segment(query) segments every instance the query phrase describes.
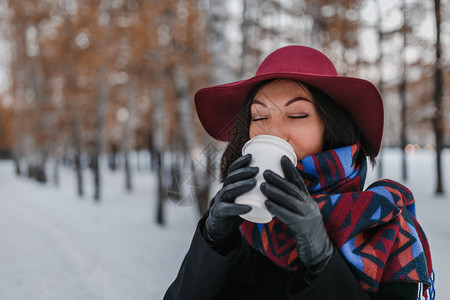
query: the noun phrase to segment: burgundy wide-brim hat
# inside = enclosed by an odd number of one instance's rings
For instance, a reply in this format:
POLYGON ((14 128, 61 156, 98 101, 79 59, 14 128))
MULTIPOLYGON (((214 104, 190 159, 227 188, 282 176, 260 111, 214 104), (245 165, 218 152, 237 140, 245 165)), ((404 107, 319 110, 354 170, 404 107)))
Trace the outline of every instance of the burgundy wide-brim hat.
POLYGON ((251 91, 261 82, 272 79, 291 79, 313 86, 327 94, 345 110, 363 137, 377 155, 381 146, 384 118, 382 99, 378 90, 371 82, 358 78, 338 76, 335 68, 331 61, 322 53, 312 48, 301 46, 288 46, 279 49, 270 54, 261 64, 257 71, 255 76, 249 79, 200 89, 195 95, 195 104, 198 116, 207 133, 217 140, 224 141, 229 141, 233 132, 235 120, 244 101, 251 91))

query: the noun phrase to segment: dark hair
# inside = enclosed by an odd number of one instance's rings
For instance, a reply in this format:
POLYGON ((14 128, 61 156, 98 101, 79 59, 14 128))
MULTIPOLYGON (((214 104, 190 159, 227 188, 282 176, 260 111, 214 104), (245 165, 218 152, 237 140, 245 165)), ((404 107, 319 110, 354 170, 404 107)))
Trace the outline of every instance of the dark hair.
MULTIPOLYGON (((334 149, 354 144, 358 140, 360 141, 362 150, 360 157, 358 157, 359 163, 366 156, 368 156, 373 167, 376 163, 375 154, 366 141, 359 133, 356 127, 344 110, 324 92, 308 84, 296 82, 309 91, 313 98, 313 103, 325 127, 324 136, 323 151, 334 149)), ((229 143, 224 152, 221 161, 221 166, 220 170, 221 180, 224 181, 227 175, 229 166, 238 158, 241 156, 241 150, 244 145, 249 139, 249 130, 251 118, 250 108, 257 91, 274 80, 269 80, 261 83, 254 88, 247 96, 236 118, 234 130, 229 143)))

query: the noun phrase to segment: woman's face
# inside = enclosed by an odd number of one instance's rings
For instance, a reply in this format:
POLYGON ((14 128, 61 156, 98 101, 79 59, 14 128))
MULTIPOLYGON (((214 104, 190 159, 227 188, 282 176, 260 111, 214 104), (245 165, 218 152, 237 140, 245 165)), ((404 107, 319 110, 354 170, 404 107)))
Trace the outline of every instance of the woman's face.
POLYGON ((305 87, 294 81, 285 79, 280 79, 271 82, 260 89, 256 94, 251 105, 251 119, 249 131, 250 138, 264 134, 273 135, 281 138, 287 141, 293 148, 299 160, 309 155, 317 153, 322 151, 324 132, 325 127, 319 116, 313 103, 313 98, 309 92, 305 87))

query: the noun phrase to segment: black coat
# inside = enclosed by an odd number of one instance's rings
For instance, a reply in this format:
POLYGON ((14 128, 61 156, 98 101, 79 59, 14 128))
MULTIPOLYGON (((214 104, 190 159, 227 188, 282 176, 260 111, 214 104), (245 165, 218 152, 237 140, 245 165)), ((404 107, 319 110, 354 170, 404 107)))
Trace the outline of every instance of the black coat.
POLYGON ((183 262, 177 277, 171 285, 164 296, 164 300, 179 299, 190 299, 194 300, 211 299, 255 299, 259 300, 266 299, 325 299, 329 300, 338 299, 350 300, 355 299, 399 299, 410 300, 417 299, 417 284, 402 282, 382 284, 378 292, 374 293, 367 293, 360 285, 339 253, 336 249, 332 258, 324 271, 314 280, 309 285, 303 278, 304 270, 299 268, 296 272, 284 270, 276 265, 267 258, 255 250, 237 234, 229 244, 228 249, 213 249, 204 238, 202 234, 205 218, 202 218, 198 225, 189 250, 183 262))

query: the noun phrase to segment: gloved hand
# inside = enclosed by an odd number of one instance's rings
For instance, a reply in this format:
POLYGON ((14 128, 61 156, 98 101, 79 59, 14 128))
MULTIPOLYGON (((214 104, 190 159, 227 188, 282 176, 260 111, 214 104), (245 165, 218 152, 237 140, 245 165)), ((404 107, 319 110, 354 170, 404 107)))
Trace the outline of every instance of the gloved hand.
POLYGON ((306 268, 314 275, 316 275, 323 271, 331 258, 333 254, 334 248, 327 234, 319 208, 317 204, 310 195, 300 174, 287 156, 281 157, 281 166, 284 172, 285 178, 282 177, 270 170, 266 170, 263 174, 266 181, 261 184, 261 191, 268 199, 265 203, 269 211, 289 227, 296 240, 299 259, 306 268))
POLYGON ((224 181, 222 188, 217 193, 214 198, 214 202, 205 223, 204 236, 212 246, 221 246, 235 232, 243 220, 238 216, 250 212, 251 208, 249 205, 235 204, 234 201, 237 197, 254 188, 257 182, 255 177, 258 172, 258 167, 249 167, 251 160, 251 153, 239 158, 229 167, 227 176, 224 181))

